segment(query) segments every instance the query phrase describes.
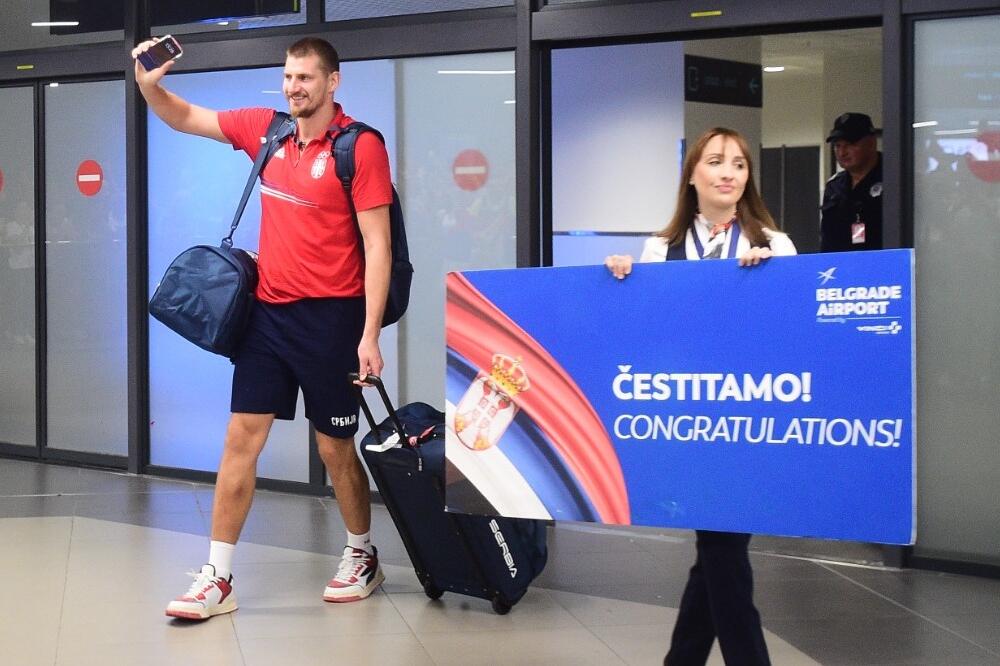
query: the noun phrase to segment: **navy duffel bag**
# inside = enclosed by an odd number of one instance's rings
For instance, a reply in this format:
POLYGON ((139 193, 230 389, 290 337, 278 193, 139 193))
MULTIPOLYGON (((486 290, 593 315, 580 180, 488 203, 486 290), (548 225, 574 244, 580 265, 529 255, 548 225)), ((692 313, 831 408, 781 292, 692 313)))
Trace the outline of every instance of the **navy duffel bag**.
POLYGON ((210 352, 231 357, 240 341, 254 304, 258 276, 255 258, 249 252, 223 244, 219 247, 202 245, 187 249, 174 259, 161 280, 149 304, 150 314, 187 340, 210 352))

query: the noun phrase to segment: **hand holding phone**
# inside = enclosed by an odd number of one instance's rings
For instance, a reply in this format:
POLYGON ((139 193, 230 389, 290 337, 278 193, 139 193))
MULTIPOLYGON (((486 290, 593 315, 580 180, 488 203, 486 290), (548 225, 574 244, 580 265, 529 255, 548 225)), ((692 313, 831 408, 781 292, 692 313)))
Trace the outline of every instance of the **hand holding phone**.
POLYGON ((143 66, 147 72, 151 71, 162 66, 170 60, 174 60, 181 57, 183 51, 177 40, 168 34, 152 45, 145 51, 137 55, 137 59, 143 66))

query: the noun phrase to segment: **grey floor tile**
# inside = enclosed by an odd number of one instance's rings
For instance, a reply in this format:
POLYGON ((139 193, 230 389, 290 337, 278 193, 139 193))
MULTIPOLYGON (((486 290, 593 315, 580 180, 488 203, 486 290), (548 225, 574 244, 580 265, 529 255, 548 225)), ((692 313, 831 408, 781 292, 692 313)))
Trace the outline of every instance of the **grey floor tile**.
POLYGON ((826 666, 845 666, 893 664, 966 666, 993 665, 1000 663, 1000 658, 949 632, 943 630, 914 615, 895 617, 871 617, 860 612, 853 616, 825 620, 783 619, 764 622, 767 628, 826 666))
POLYGON ((931 617, 935 622, 996 654, 998 664, 1000 664, 1000 624, 994 614, 945 615, 935 612, 931 617))
POLYGON ((345 640, 341 637, 326 638, 322 637, 307 641, 295 638, 241 639, 240 644, 244 654, 247 666, 273 666, 277 664, 286 664, 298 666, 328 666, 335 663, 357 666, 433 666, 433 661, 417 638, 410 634, 383 634, 374 639, 345 640))
POLYGON ((685 584, 685 579, 677 579, 670 581, 652 581, 648 583, 632 584, 562 584, 557 587, 538 584, 539 587, 543 587, 552 591, 561 591, 592 596, 610 600, 620 600, 660 606, 675 607, 679 604, 685 584))
MULTIPOLYGON (((174 638, 153 642, 131 642, 104 644, 61 645, 56 666, 109 666, 113 665, 174 666, 181 664, 188 666, 243 666, 244 660, 240 645, 234 637, 224 638, 214 637, 210 639, 187 637, 181 639, 174 638)), ((218 623, 219 617, 210 621, 218 623)))
POLYGON ((489 631, 507 631, 537 629, 579 628, 583 625, 544 590, 530 589, 508 615, 499 615, 494 612, 489 601, 448 592, 436 601, 429 600, 423 593, 403 594, 393 594, 390 599, 415 634, 420 638, 426 634, 489 631))
POLYGON ((596 582, 624 585, 642 583, 648 583, 656 563, 656 556, 640 551, 629 553, 627 557, 619 552, 606 551, 575 553, 570 557, 559 559, 553 558, 553 563, 549 564, 536 581, 539 586, 559 588, 562 584, 592 584, 596 582))
POLYGON ((878 571, 855 569, 842 569, 839 573, 920 613, 929 614, 963 615, 977 613, 992 618, 1000 629, 1000 580, 992 580, 975 577, 925 571, 896 571, 892 570, 878 571))
POLYGON ((34 496, 0 496, 0 518, 11 517, 74 516, 76 500, 74 496, 48 495, 36 495, 34 496))
POLYGON ((589 627, 618 627, 630 625, 656 625, 667 628, 672 627, 677 615, 676 608, 663 605, 648 604, 635 601, 628 601, 567 592, 548 591, 552 598, 575 617, 583 625, 589 627))
POLYGON ((446 666, 516 664, 520 666, 588 666, 607 666, 624 663, 606 644, 585 628, 560 628, 556 629, 522 629, 504 632, 490 631, 468 631, 420 635, 419 639, 436 664, 446 666))
POLYGON ((151 593, 138 602, 123 602, 120 595, 104 597, 92 594, 86 602, 78 600, 64 608, 59 636, 59 654, 70 654, 76 650, 97 645, 112 645, 120 643, 148 643, 166 645, 179 640, 209 644, 219 641, 235 640, 234 624, 228 616, 219 616, 205 622, 192 622, 168 618, 163 614, 170 597, 156 599, 156 593, 151 593))
POLYGON ((409 634, 410 630, 400 614, 386 595, 379 591, 361 602, 338 604, 323 602, 320 588, 311 598, 273 597, 256 599, 240 600, 240 609, 232 614, 238 637, 244 639, 300 637, 304 639, 321 638, 333 636, 358 637, 385 634, 409 634))
POLYGON ((775 619, 790 619, 816 621, 818 625, 830 620, 855 617, 886 618, 905 616, 909 614, 907 610, 882 598, 875 596, 843 579, 815 580, 775 580, 756 584, 754 598, 765 624, 775 619))

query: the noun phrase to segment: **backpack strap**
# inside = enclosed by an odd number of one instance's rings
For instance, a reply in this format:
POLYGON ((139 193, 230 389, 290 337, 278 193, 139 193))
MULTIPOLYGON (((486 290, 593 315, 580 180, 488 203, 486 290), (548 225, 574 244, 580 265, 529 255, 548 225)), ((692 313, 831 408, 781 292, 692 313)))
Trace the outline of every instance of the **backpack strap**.
POLYGON ((266 145, 257 152, 253 167, 246 183, 242 197, 234 216, 229 234, 221 240, 221 245, 228 248, 232 247, 232 237, 239 224, 241 217, 257 179, 269 159, 278 150, 285 140, 295 132, 295 122, 288 113, 276 111, 265 132, 266 145))
POLYGON ((341 183, 346 195, 359 240, 359 248, 363 255, 364 249, 364 240, 360 227, 353 197, 353 179, 356 173, 355 148, 358 137, 365 132, 373 132, 384 145, 385 140, 382 134, 377 130, 361 122, 353 122, 329 134, 331 140, 336 174, 341 183))

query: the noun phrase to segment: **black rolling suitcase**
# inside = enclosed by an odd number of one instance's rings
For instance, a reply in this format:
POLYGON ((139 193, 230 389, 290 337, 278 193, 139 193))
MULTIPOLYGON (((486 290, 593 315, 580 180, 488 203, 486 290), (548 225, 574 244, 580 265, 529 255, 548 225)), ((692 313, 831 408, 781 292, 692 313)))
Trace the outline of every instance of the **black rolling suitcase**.
POLYGON ((390 416, 382 424, 376 424, 362 393, 361 406, 372 430, 361 442, 362 455, 400 535, 419 579, 428 597, 435 600, 448 591, 490 600, 495 613, 505 614, 522 598, 531 582, 545 566, 547 554, 545 521, 446 513, 445 508, 445 414, 424 403, 412 403, 394 410, 382 384, 374 376, 365 379, 376 387, 390 416))

